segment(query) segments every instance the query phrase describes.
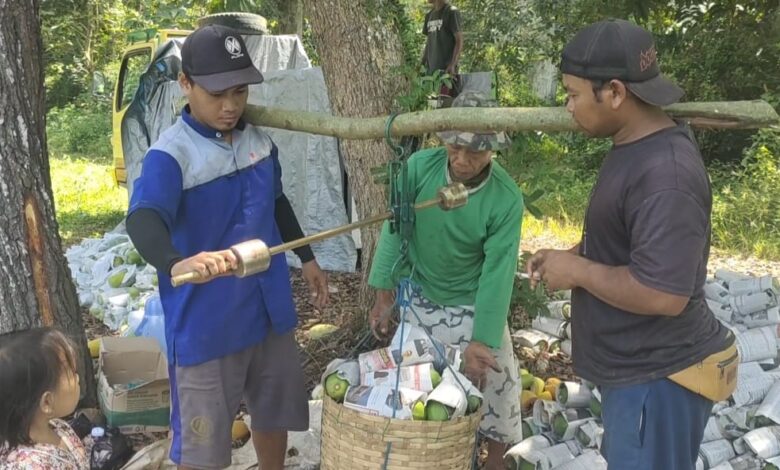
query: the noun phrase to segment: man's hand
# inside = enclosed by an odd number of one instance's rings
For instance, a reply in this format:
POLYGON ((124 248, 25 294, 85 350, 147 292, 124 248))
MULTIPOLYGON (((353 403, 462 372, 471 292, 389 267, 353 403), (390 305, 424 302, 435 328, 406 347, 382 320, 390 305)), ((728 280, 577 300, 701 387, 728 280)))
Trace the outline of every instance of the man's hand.
POLYGON ((234 253, 230 250, 224 250, 213 252, 202 252, 188 258, 178 261, 172 266, 170 274, 172 277, 194 271, 198 272, 201 276, 189 282, 196 284, 206 283, 215 278, 230 275, 232 271, 238 267, 238 261, 234 253))
POLYGON ((320 267, 316 260, 312 260, 302 264, 302 276, 308 285, 310 294, 311 302, 317 309, 321 309, 325 307, 327 303, 329 295, 327 277, 325 273, 320 267))
POLYGON ((450 76, 454 78, 456 74, 457 69, 457 65, 455 64, 449 64, 446 69, 446 73, 450 75, 450 76))
POLYGON ((584 259, 568 250, 550 250, 546 249, 537 251, 528 261, 526 265, 526 271, 530 278, 531 287, 534 288, 538 282, 543 281, 550 291, 571 289, 577 287, 575 280, 576 274, 581 267, 584 259))
POLYGON ((395 303, 394 291, 388 290, 376 290, 375 302, 373 307, 369 314, 369 324, 372 332, 377 339, 382 340, 387 336, 392 314, 392 309, 395 303))
POLYGON ((464 374, 479 390, 483 390, 487 382, 487 372, 489 368, 497 372, 501 372, 497 362, 491 349, 482 343, 475 341, 471 341, 463 353, 464 370, 464 374))

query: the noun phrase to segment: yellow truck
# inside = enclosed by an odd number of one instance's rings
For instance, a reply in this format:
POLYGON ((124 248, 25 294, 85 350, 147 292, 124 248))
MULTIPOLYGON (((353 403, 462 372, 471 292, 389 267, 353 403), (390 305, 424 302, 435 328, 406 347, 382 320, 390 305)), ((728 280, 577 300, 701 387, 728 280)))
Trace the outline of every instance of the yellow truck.
POLYGON ((139 86, 139 79, 151 62, 155 52, 159 46, 172 38, 185 38, 191 31, 187 30, 155 29, 149 29, 132 33, 128 36, 129 44, 124 51, 119 74, 115 87, 113 100, 112 139, 114 170, 114 178, 117 184, 124 186, 127 182, 127 175, 122 144, 122 121, 129 106, 139 86))

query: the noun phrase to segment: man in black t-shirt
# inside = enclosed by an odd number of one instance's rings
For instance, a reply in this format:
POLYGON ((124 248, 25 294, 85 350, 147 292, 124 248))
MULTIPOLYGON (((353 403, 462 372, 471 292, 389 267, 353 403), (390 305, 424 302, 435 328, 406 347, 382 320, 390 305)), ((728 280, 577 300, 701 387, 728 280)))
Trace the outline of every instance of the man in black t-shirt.
MULTIPOLYGON (((460 11, 446 0, 427 0, 433 8, 426 14, 422 31, 426 36, 426 43, 422 58, 422 62, 428 74, 432 74, 437 70, 445 72, 454 77, 457 73, 460 54, 463 46, 460 11)), ((443 86, 441 93, 451 96, 453 91, 443 86)))
POLYGON ((688 129, 677 124, 660 108, 680 100, 684 91, 660 74, 652 34, 625 20, 610 20, 593 24, 580 31, 564 48, 561 65, 568 109, 581 129, 592 137, 611 138, 614 145, 604 160, 587 209, 581 242, 570 250, 540 250, 528 262, 527 269, 533 280, 545 282, 549 289, 572 289, 573 366, 576 374, 600 387, 605 431, 602 451, 611 469, 641 469, 693 470, 713 401, 681 385, 675 377, 717 354, 729 353, 732 361, 738 360, 733 335, 709 312, 703 294, 710 243, 711 189, 701 155, 688 129))

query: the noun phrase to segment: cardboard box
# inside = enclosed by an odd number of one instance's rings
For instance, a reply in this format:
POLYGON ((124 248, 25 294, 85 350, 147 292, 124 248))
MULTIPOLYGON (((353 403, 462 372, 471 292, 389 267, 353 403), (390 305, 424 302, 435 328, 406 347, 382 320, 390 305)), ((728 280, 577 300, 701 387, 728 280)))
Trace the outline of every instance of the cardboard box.
POLYGON ((117 427, 125 434, 145 432, 158 432, 168 430, 170 423, 170 388, 166 356, 162 354, 157 340, 141 337, 106 337, 101 339, 99 363, 98 392, 100 405, 110 427, 117 427))

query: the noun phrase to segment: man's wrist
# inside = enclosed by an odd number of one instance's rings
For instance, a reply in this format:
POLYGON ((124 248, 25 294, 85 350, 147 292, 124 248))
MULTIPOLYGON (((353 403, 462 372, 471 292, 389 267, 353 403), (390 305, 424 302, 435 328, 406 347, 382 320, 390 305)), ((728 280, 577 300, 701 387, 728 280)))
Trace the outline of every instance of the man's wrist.
POLYGON ((574 255, 574 256, 571 268, 572 282, 576 287, 581 287, 585 288, 585 285, 589 277, 589 272, 590 268, 593 264, 593 262, 579 255, 574 255))
POLYGON ((177 264, 184 259, 183 257, 179 256, 178 257, 174 257, 170 260, 168 262, 167 266, 167 270, 168 276, 172 276, 172 271, 175 265, 177 264))
POLYGON ((394 291, 392 290, 382 289, 378 289, 377 288, 376 293, 377 300, 384 301, 393 301, 394 299, 394 291))

